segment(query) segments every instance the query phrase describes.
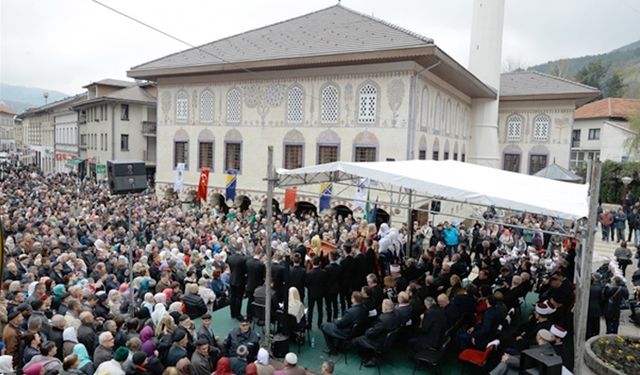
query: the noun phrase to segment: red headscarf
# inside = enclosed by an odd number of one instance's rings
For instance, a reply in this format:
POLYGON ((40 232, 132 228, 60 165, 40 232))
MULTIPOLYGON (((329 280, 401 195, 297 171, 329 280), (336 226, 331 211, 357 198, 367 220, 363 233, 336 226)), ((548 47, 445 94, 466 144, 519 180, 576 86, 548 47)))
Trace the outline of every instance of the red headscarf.
POLYGON ((218 360, 216 370, 213 375, 233 375, 233 373, 231 370, 231 363, 229 358, 227 357, 223 357, 218 360))

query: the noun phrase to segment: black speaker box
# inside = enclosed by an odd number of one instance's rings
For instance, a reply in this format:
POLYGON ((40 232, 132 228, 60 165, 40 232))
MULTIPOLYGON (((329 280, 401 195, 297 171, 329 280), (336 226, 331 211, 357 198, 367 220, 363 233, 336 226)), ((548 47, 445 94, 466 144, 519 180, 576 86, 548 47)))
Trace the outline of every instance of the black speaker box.
POLYGON ((144 191, 147 187, 147 179, 145 163, 140 161, 107 161, 107 170, 109 186, 112 194, 117 194, 136 193, 144 191))

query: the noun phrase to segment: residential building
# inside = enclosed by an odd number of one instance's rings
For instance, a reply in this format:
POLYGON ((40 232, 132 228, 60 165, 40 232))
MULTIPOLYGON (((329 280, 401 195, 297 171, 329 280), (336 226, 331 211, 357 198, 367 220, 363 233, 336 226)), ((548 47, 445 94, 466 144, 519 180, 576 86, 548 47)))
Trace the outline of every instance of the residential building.
POLYGON ((16 113, 3 102, 0 101, 0 152, 15 152, 16 150, 15 130, 14 119, 16 113))
MULTIPOLYGON (((267 145, 273 145, 276 167, 292 168, 336 161, 374 161, 420 159, 469 161, 502 168, 503 155, 513 153, 514 137, 506 138, 505 129, 510 114, 520 116, 518 152, 528 160, 519 161, 517 171, 533 173, 543 168, 558 154, 558 160, 567 166, 572 114, 577 102, 589 100, 599 94, 596 89, 541 74, 517 73, 501 76, 497 72, 475 75, 449 56, 430 39, 373 17, 337 5, 322 10, 154 60, 130 69, 130 77, 158 82, 158 148, 167 151, 158 154, 157 182, 167 187, 173 186, 178 163, 185 163, 184 184, 196 187, 201 167, 210 168, 209 184, 215 201, 222 204, 227 171, 234 169, 238 174, 236 202, 251 202, 258 207, 266 198, 267 145), (495 120, 484 115, 495 109, 495 120), (480 75, 487 76, 494 83, 481 81, 480 75)), ((319 198, 318 185, 298 191, 298 204, 315 209, 319 198)), ((347 189, 332 201, 333 207, 342 210, 352 208, 353 189, 347 189)), ((378 212, 399 215, 380 203, 378 212)), ((276 191, 276 200, 282 202, 283 191, 276 191)))
POLYGON ((83 93, 75 96, 66 106, 53 113, 53 118, 55 133, 55 166, 54 170, 57 172, 82 172, 82 160, 79 155, 78 117, 78 114, 72 108, 72 106, 87 99, 87 93, 83 93))
POLYGON ((633 115, 640 114, 640 99, 606 98, 580 107, 575 112, 575 118, 572 133, 571 158, 571 169, 580 170, 586 167, 586 161, 596 159, 617 161, 638 160, 638 153, 631 153, 626 146, 626 140, 636 134, 629 126, 629 118, 633 115))
POLYGON ((30 164, 34 164, 41 168, 44 173, 56 172, 55 139, 55 117, 61 113, 68 112, 71 105, 78 100, 78 96, 73 96, 35 108, 31 108, 17 116, 17 122, 22 128, 21 132, 23 137, 23 147, 21 161, 30 164))
POLYGON ((137 160, 144 161, 147 166, 147 172, 151 177, 155 173, 156 149, 156 90, 153 84, 140 84, 135 82, 106 79, 83 86, 88 91, 87 100, 76 103, 72 109, 78 113, 79 143, 79 155, 81 160, 86 160, 89 175, 96 176, 96 165, 105 165, 108 160, 137 160))
POLYGON ((597 97, 599 92, 591 87, 561 78, 533 71, 518 71, 502 74, 500 85, 499 128, 498 134, 502 158, 501 169, 530 174, 534 174, 553 163, 565 168, 569 168, 570 145, 574 111, 576 107, 597 97))

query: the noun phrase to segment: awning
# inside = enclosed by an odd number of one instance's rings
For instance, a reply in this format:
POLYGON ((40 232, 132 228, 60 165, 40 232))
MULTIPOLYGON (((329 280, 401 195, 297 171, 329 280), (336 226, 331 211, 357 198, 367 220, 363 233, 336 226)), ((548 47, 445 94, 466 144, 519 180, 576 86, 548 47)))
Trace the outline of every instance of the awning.
POLYGON ((86 159, 73 159, 68 161, 67 160, 66 166, 73 167, 74 167, 82 163, 86 159))
POLYGON ((573 220, 588 216, 588 185, 563 182, 456 161, 411 160, 407 161, 358 163, 352 162, 336 162, 290 170, 278 169, 278 181, 277 186, 282 187, 333 182, 365 178, 399 187, 407 188, 434 198, 511 210, 528 212, 573 220))

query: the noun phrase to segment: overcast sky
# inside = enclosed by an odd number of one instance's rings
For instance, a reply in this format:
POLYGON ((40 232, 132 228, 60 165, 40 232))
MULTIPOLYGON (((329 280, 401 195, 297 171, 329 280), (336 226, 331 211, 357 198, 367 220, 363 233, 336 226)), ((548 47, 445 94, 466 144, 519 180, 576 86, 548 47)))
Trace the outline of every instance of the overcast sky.
MULTIPOLYGON (((1 25, 0 82, 19 85, 38 87, 74 94, 82 91, 81 86, 103 78, 125 78, 128 68, 187 48, 186 46, 110 11, 89 0, 0 0, 1 25)), ((503 58, 527 66, 561 58, 603 53, 640 39, 640 0, 506 0, 503 58)), ((106 4, 193 44, 197 45, 337 4, 334 0, 102 0, 106 4)), ((364 13, 370 14, 434 39, 438 46, 466 66, 468 61, 472 0, 342 0, 343 5, 364 13)))

